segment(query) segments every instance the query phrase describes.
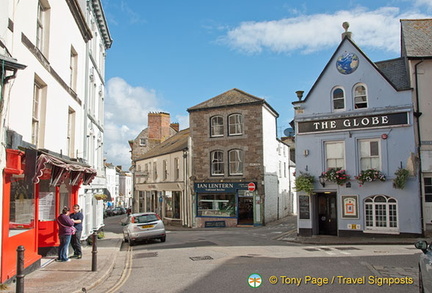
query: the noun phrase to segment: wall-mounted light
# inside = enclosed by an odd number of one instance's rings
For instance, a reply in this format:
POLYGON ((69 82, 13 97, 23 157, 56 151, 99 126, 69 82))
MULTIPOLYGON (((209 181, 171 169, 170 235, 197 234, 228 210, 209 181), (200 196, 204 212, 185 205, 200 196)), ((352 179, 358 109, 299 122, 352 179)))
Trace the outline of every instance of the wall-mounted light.
POLYGON ((386 140, 388 137, 388 135, 386 134, 382 134, 381 137, 382 139, 386 140))
POLYGON ((325 179, 324 175, 321 174, 319 177, 319 183, 323 186, 321 187, 325 187, 325 179))
POLYGON ((346 188, 351 188, 351 182, 347 182, 346 184, 346 188))
POLYGON ((307 149, 306 148, 303 152, 303 153, 306 158, 309 154, 309 150, 307 149))

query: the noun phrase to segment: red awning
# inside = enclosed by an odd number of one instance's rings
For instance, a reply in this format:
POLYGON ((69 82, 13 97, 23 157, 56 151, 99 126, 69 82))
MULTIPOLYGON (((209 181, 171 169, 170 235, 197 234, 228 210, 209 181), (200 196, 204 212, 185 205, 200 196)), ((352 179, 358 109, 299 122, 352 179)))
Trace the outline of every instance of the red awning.
POLYGON ((38 156, 36 164, 36 172, 33 181, 35 184, 39 183, 40 179, 44 174, 44 169, 51 169, 51 178, 50 185, 55 186, 61 184, 63 180, 69 176, 71 185, 78 185, 81 179, 83 179, 83 184, 86 185, 90 184, 98 172, 94 169, 88 166, 73 162, 67 162, 51 155, 42 153, 38 156))

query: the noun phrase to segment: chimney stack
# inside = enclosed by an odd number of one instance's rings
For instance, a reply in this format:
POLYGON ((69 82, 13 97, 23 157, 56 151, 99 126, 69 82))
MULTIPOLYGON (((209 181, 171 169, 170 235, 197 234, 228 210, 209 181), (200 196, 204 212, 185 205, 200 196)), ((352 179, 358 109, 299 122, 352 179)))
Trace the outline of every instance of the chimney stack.
POLYGON ((170 114, 162 112, 157 112, 159 113, 148 113, 148 136, 149 140, 156 140, 160 142, 164 141, 166 139, 170 136, 170 114))
POLYGON ((170 127, 176 131, 177 132, 179 132, 179 123, 171 123, 170 127))

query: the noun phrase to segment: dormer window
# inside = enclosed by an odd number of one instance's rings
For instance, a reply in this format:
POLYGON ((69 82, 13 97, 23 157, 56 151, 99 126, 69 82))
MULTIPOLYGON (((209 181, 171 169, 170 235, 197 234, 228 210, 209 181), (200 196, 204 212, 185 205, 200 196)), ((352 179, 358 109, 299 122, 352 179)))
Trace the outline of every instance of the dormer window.
POLYGON ((333 104, 333 110, 343 110, 345 107, 345 97, 344 90, 341 88, 339 87, 334 89, 332 94, 333 104))
POLYGON ((354 103, 355 109, 367 108, 368 107, 367 96, 367 91, 365 86, 363 85, 356 85, 354 89, 354 103))

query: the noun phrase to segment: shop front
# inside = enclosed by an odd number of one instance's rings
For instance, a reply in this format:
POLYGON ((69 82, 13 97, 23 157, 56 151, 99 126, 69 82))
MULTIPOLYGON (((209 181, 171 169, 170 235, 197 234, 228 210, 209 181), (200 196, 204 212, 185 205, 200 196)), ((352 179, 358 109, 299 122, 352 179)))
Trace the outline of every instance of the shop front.
POLYGON ((260 216, 261 204, 259 197, 255 188, 256 184, 252 182, 249 183, 245 182, 203 182, 194 184, 194 189, 196 196, 196 223, 197 227, 235 227, 239 225, 261 225, 262 221, 260 216))
POLYGON ((24 259, 24 268, 31 271, 33 267, 39 267, 41 256, 55 253, 59 244, 58 231, 56 219, 64 205, 69 207, 78 202, 78 189, 83 184, 89 184, 96 175, 96 171, 85 165, 60 158, 53 155, 32 149, 26 149, 25 152, 19 150, 7 149, 6 167, 3 173, 2 239, 1 280, 2 283, 16 275, 16 251, 18 246, 23 245, 25 250, 24 259))

